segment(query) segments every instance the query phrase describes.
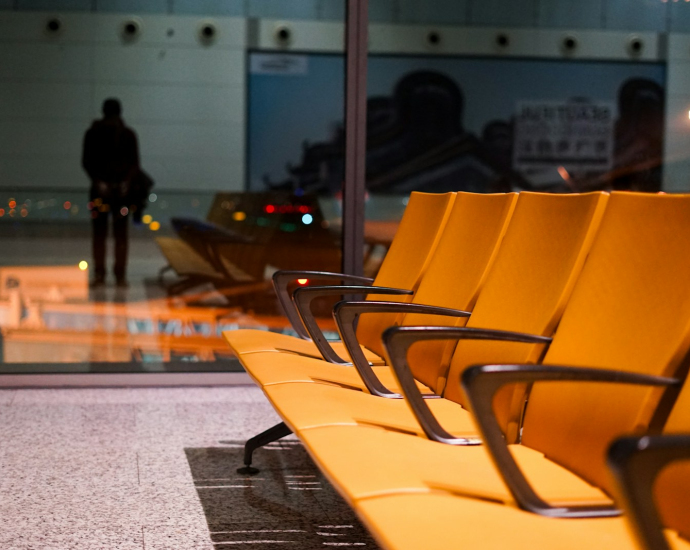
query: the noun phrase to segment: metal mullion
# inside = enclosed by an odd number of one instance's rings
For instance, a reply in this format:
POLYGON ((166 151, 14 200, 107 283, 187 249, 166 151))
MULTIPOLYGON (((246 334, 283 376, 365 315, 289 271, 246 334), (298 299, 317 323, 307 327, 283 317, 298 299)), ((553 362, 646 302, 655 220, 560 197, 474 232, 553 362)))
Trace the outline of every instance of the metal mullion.
POLYGON ((368 0, 348 0, 346 16, 346 51, 345 127, 346 131, 345 176, 343 191, 342 254, 342 273, 361 276, 363 271, 364 221, 366 150, 367 66, 368 0))

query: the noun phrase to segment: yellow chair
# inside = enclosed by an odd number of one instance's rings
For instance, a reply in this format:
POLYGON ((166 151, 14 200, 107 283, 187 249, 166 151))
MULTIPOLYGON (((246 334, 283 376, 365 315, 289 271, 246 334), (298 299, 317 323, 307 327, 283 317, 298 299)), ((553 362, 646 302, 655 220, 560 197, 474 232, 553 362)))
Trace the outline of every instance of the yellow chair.
MULTIPOLYGON (((439 242, 411 302, 407 303, 368 301, 359 303, 363 310, 390 318, 390 314, 402 313, 402 325, 418 324, 423 321, 445 326, 464 326, 468 315, 466 311, 472 309, 495 256, 516 202, 517 194, 480 194, 458 193, 439 242)), ((359 341, 348 346, 352 355, 360 353, 355 359, 356 364, 367 369, 364 380, 355 368, 308 358, 301 355, 284 353, 277 356, 272 352, 242 354, 241 360, 246 370, 258 385, 263 386, 293 382, 321 382, 359 389, 387 397, 400 391, 388 366, 370 367, 360 351, 359 341)), ((420 353, 420 361, 430 368, 446 371, 453 347, 446 342, 430 342, 420 353)), ((371 348, 373 340, 367 332, 367 343, 371 348)), ((233 339, 233 331, 225 334, 229 341, 233 339)), ((356 336, 351 329, 351 338, 356 336)))
MULTIPOLYGON (((293 271, 275 273, 274 280, 277 296, 294 328, 300 338, 282 334, 252 329, 229 331, 224 334, 234 352, 240 357, 248 353, 285 350, 303 355, 326 359, 338 363, 349 363, 341 356, 347 356, 345 347, 339 342, 328 343, 312 317, 306 317, 310 311, 297 312, 287 291, 288 283, 301 278, 351 283, 357 286, 320 287, 319 295, 357 293, 371 294, 371 300, 377 297, 372 292, 385 292, 391 300, 409 301, 427 267, 445 226, 456 196, 456 193, 432 194, 414 192, 410 195, 410 199, 393 242, 375 280, 333 273, 293 271), (305 322, 315 330, 314 334, 308 334, 305 322), (391 289, 399 289, 396 293, 391 289)), ((371 331, 378 335, 387 327, 395 323, 400 315, 393 313, 363 320, 359 332, 363 343, 370 345, 366 353, 367 359, 374 363, 383 364, 381 342, 366 340, 366 334, 371 331)), ((297 290, 303 291, 304 296, 315 297, 315 287, 304 287, 297 290)))
MULTIPOLYGON (((538 360, 558 321, 596 233, 608 198, 607 194, 561 195, 521 193, 495 260, 467 323, 467 327, 478 327, 531 333, 530 335, 514 334, 508 336, 511 342, 469 342, 453 355, 453 364, 487 362, 495 358, 517 362, 538 360)), ((265 386, 263 391, 291 429, 298 431, 329 425, 360 424, 379 426, 415 433, 423 433, 420 425, 403 401, 388 399, 384 400, 359 392, 346 392, 342 388, 321 384, 294 383, 265 386)), ((448 431, 464 439, 468 435, 476 438, 477 431, 469 415, 456 403, 450 400, 430 399, 423 402, 441 417, 448 431)), ((422 360, 412 364, 414 378, 436 392, 444 392, 447 374, 441 364, 422 360)), ((512 395, 503 405, 507 410, 513 402, 512 395)))
MULTIPOLYGON (((614 513, 604 494, 613 493, 603 458, 607 443, 618 436, 656 426, 663 418, 670 390, 664 388, 668 376, 685 376, 684 358, 690 347, 690 287, 684 283, 690 275, 690 257, 684 252, 690 248, 690 197, 615 193, 610 198, 601 228, 542 365, 473 367, 463 374, 468 399, 487 449, 453 447, 389 432, 381 439, 380 430, 336 426, 302 430, 299 435, 314 457, 350 502, 377 494, 442 490, 507 503, 547 515, 584 516, 614 513), (507 445, 498 417, 493 413, 494 395, 504 383, 534 382, 521 431, 521 445, 507 445), (551 505, 553 501, 594 501, 590 507, 551 505), (348 456, 347 441, 357 441, 364 455, 348 456), (371 455, 405 457, 374 462, 367 459, 371 455), (555 467, 562 481, 555 482, 551 472, 555 467), (490 461, 499 465, 498 471, 488 467, 490 461)), ((387 330, 386 339, 396 373, 404 361, 406 350, 414 338, 453 338, 473 331, 460 328, 425 329, 413 327, 401 327, 387 330)), ((404 369, 400 370, 402 386, 413 408, 434 405, 434 401, 421 400, 404 369)), ((448 437, 430 425, 431 436, 441 441, 448 437)))

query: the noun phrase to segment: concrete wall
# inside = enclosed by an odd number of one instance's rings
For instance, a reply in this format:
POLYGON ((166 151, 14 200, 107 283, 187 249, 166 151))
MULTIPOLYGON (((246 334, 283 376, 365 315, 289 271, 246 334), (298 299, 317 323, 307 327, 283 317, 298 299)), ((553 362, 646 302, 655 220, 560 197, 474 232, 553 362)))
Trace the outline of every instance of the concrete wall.
POLYGON ((87 181, 80 167, 82 136, 92 120, 99 117, 102 101, 111 95, 122 99, 125 120, 139 135, 143 167, 166 189, 242 189, 244 176, 245 88, 246 19, 224 17, 214 18, 218 36, 211 45, 198 40, 199 17, 155 15, 138 18, 141 28, 140 37, 125 41, 120 33, 125 17, 118 14, 65 13, 60 15, 62 30, 52 37, 43 30, 50 14, 46 12, 0 12, 0 127, 0 186, 63 187, 83 187, 87 181))

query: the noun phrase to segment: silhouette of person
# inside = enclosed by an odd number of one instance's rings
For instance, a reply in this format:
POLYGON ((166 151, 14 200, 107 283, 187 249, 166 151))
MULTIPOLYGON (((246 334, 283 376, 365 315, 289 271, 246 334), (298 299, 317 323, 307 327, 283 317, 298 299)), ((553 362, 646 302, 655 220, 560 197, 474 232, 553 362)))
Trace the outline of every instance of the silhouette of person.
POLYGON ((122 108, 118 99, 110 98, 104 101, 102 108, 103 119, 95 120, 84 136, 82 165, 91 180, 90 197, 93 237, 92 245, 95 276, 91 283, 92 288, 105 285, 106 269, 106 242, 108 231, 108 218, 112 215, 115 243, 115 258, 114 271, 117 287, 127 287, 126 270, 128 247, 128 227, 129 207, 128 196, 133 179, 139 171, 139 156, 137 138, 135 132, 126 126, 121 117, 122 108))

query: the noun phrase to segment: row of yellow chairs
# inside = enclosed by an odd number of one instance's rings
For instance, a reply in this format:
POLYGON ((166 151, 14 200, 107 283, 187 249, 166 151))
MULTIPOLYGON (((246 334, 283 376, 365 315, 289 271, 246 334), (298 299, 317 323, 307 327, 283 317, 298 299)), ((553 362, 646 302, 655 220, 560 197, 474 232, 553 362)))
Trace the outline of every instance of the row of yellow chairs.
POLYGON ((690 467, 675 462, 690 452, 689 438, 677 434, 690 431, 690 387, 684 387, 690 342, 690 196, 623 193, 474 195, 466 193, 435 195, 413 194, 390 250, 375 281, 335 274, 284 271, 274 278, 276 289, 299 338, 259 331, 228 331, 225 337, 284 421, 246 442, 244 473, 253 473, 253 450, 294 431, 331 481, 385 548, 520 548, 537 543, 555 548, 581 547, 585 542, 607 548, 636 546, 625 525, 631 517, 639 540, 651 548, 690 548, 690 467), (368 294, 369 300, 339 303, 333 311, 343 342, 328 343, 310 313, 310 302, 321 295, 368 294), (339 282, 328 286, 311 285, 288 293, 292 278, 339 282), (651 505, 654 486, 659 512, 651 505), (672 462, 655 483, 657 472, 672 462))

